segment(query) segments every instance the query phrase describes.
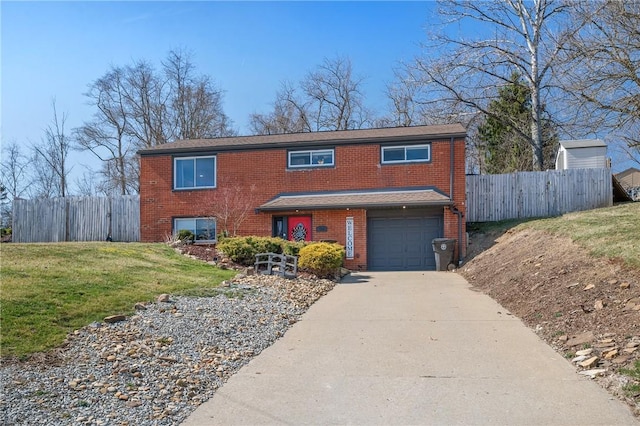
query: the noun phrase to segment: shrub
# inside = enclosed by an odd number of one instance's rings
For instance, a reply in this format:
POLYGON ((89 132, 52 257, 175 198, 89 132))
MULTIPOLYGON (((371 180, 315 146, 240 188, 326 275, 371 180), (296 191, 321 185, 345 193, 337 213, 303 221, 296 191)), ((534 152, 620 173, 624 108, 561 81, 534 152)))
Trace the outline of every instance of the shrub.
POLYGON ((307 245, 309 244, 303 241, 298 242, 292 241, 284 241, 283 249, 282 253, 292 256, 299 256, 299 253, 301 249, 307 245))
POLYGON ((232 237, 230 238, 225 238, 218 241, 216 248, 228 256, 233 262, 248 266, 252 264, 255 260, 255 250, 246 240, 246 238, 238 237, 232 237))
POLYGON ((254 264, 256 254, 269 252, 278 253, 283 253, 284 248, 288 242, 276 237, 266 237, 249 236, 245 237, 232 237, 219 240, 216 248, 221 251, 229 257, 234 262, 246 266, 250 266, 254 264))
POLYGON ((248 242, 255 248, 256 254, 261 253, 269 253, 269 252, 281 254, 283 251, 283 246, 286 241, 280 238, 274 237, 247 237, 248 242))
POLYGON ((342 265, 345 254, 345 250, 343 246, 335 243, 330 243, 321 242, 309 244, 299 250, 299 260, 298 264, 300 268, 316 275, 322 278, 330 278, 334 276, 336 272, 342 265))

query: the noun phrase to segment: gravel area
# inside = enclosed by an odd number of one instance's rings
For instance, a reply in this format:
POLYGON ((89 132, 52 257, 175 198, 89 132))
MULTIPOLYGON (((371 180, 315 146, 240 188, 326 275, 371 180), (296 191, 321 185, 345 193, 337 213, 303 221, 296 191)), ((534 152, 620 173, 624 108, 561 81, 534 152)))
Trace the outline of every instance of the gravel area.
POLYGON ((137 313, 123 321, 112 323, 95 323, 71 333, 62 348, 22 362, 4 362, 0 368, 1 380, 0 420, 6 425, 80 424, 93 425, 178 425, 199 405, 211 397, 227 379, 282 335, 310 305, 334 286, 335 282, 310 278, 285 279, 271 276, 249 276, 239 275, 220 289, 222 295, 198 298, 170 296, 169 301, 138 305, 137 313))

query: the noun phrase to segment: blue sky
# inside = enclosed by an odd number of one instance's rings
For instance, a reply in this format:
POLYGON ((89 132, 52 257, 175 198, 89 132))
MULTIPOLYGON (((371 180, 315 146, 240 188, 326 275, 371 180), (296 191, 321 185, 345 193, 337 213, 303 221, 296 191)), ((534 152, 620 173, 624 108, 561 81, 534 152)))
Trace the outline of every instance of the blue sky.
MULTIPOLYGON (((51 101, 55 96, 58 112, 68 114, 67 126, 69 130, 82 124, 93 112, 83 95, 90 83, 103 75, 111 65, 126 65, 143 58, 158 66, 170 49, 185 48, 191 51, 198 72, 209 75, 225 93, 224 108, 240 133, 248 133, 248 116, 254 112, 268 112, 282 80, 298 81, 327 57, 346 56, 350 58, 355 73, 366 77, 365 89, 369 106, 381 113, 386 106, 384 86, 393 79, 393 68, 400 61, 409 61, 420 52, 419 44, 426 39, 425 29, 436 4, 429 2, 8 2, 1 3, 2 35, 2 141, 26 145, 39 141, 52 118, 51 101)), ((74 154, 73 162, 91 164, 89 154, 74 154)))
MULTIPOLYGON (((368 106, 378 113, 383 113, 387 105, 383 87, 393 79, 393 68, 403 61, 410 61, 421 52, 420 43, 426 40, 426 29, 435 22, 436 3, 430 1, 394 2, 219 2, 212 1, 154 2, 24 2, 2 1, 0 5, 1 23, 1 123, 2 144, 15 142, 26 147, 41 140, 45 128, 52 120, 51 100, 55 97, 59 114, 67 114, 66 128, 69 132, 90 118, 93 111, 83 94, 90 83, 100 77, 112 66, 128 65, 142 58, 157 66, 171 49, 184 48, 192 52, 197 71, 210 76, 225 93, 224 108, 241 134, 248 133, 248 116, 254 112, 268 113, 282 80, 297 82, 326 58, 349 56, 355 73, 366 77, 365 92, 368 106)), ((99 164, 89 153, 74 153, 71 159, 74 165, 72 180, 85 170, 84 165, 97 169, 99 164)))

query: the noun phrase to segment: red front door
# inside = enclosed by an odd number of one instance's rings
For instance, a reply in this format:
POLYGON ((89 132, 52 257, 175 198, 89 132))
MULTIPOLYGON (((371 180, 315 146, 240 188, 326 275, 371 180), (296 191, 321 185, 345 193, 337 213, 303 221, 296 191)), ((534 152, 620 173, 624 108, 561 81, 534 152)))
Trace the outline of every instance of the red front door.
POLYGON ((287 221, 288 223, 288 239, 292 241, 312 241, 312 225, 311 216, 289 216, 287 221))

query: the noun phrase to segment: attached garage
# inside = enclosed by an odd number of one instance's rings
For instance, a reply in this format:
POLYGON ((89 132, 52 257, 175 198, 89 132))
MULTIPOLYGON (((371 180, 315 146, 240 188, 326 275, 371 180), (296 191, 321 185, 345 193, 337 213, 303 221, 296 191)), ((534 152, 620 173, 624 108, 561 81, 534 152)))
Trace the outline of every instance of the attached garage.
MULTIPOLYGON (((444 219, 445 211, 451 204, 450 198, 432 187, 420 187, 416 188, 386 189, 309 193, 281 194, 260 206, 261 211, 279 212, 273 218, 277 219, 282 215, 308 215, 311 219, 311 226, 315 231, 313 238, 323 240, 323 234, 331 229, 342 229, 346 233, 335 240, 352 248, 352 258, 347 251, 346 262, 353 261, 354 269, 365 269, 375 271, 419 271, 436 269, 435 259, 432 247, 432 239, 444 237, 444 219), (341 212, 333 217, 339 222, 328 220, 329 214, 320 214, 320 210, 341 212), (361 254, 366 248, 366 263, 361 254)), ((281 234, 274 231, 273 235, 281 234)))
POLYGON ((367 215, 367 244, 368 262, 367 269, 373 271, 405 271, 436 270, 435 259, 431 243, 434 238, 443 237, 443 209, 440 207, 432 209, 414 209, 368 210, 367 215))

